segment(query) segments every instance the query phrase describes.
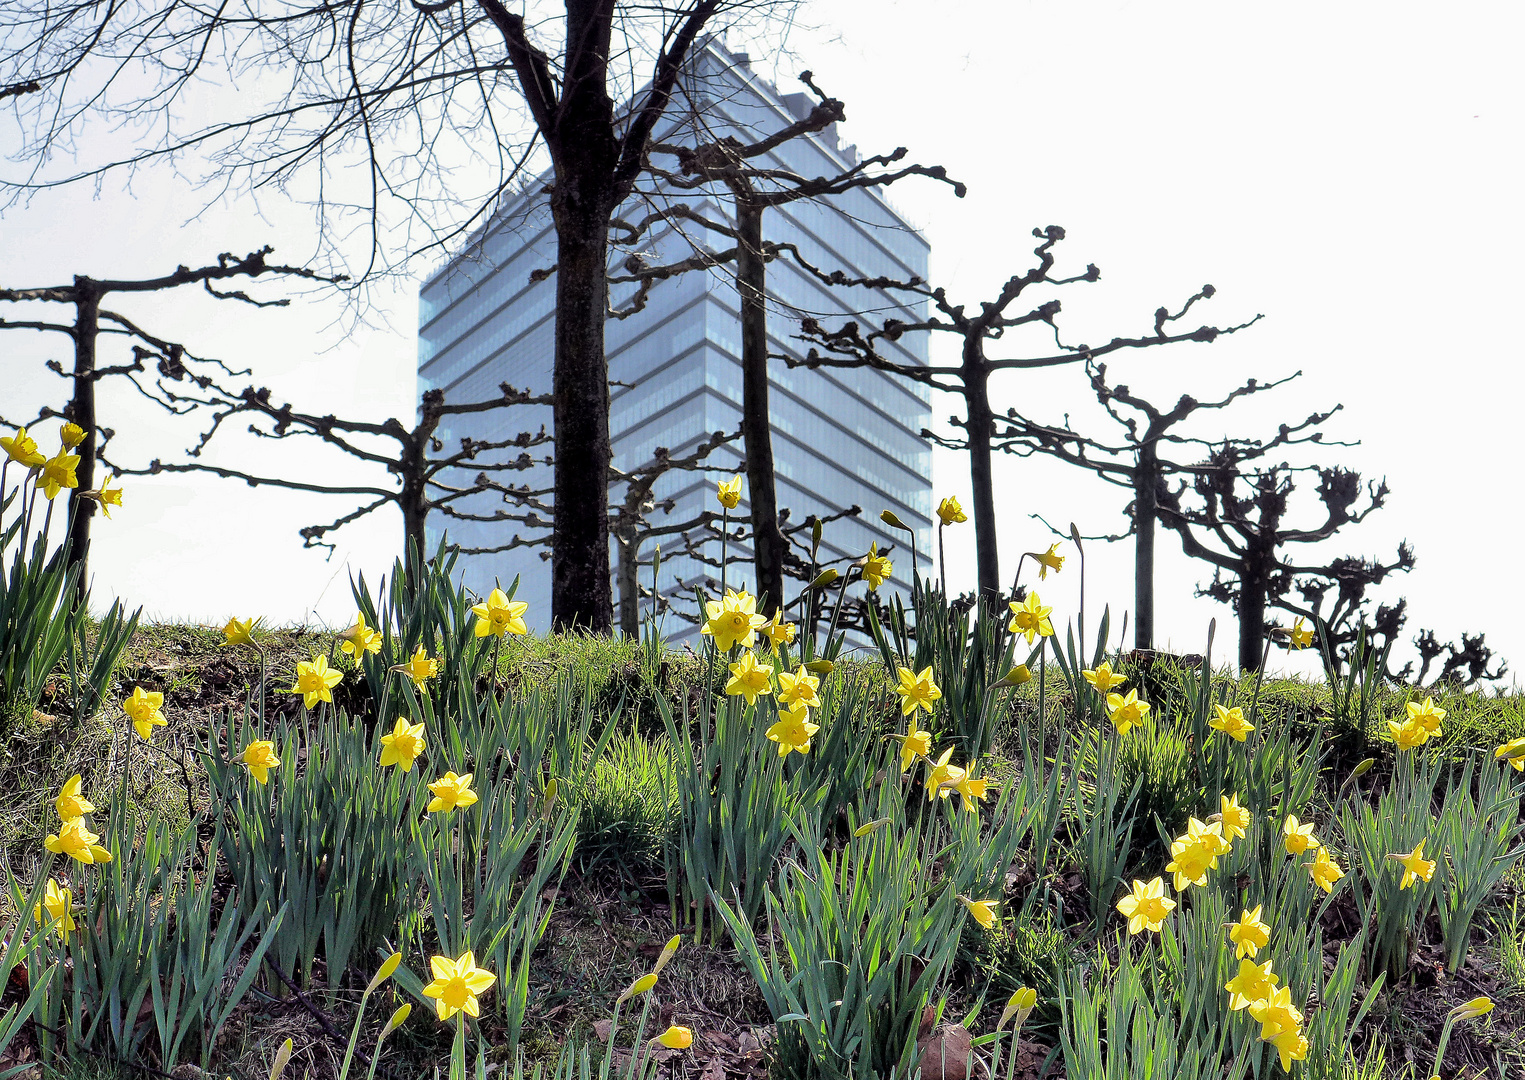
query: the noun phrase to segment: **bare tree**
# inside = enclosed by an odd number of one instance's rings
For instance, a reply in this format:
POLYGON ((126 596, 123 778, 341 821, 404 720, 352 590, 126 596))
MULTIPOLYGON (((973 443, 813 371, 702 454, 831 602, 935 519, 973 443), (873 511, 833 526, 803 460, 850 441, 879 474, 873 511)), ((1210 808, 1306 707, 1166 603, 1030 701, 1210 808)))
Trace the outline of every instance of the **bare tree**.
POLYGON ((787 4, 782 0, 567 1, 560 7, 473 0, 379 4, 356 0, 308 0, 267 14, 242 6, 186 4, 165 0, 38 6, 28 0, 0 0, 0 22, 9 27, 0 51, 0 93, 13 91, 26 139, 19 153, 31 171, 8 182, 13 195, 195 153, 209 157, 218 170, 219 188, 308 181, 321 195, 319 218, 330 244, 353 232, 350 212, 361 214, 369 242, 363 280, 465 234, 490 215, 501 197, 523 183, 538 147, 550 160, 549 201, 558 241, 553 391, 557 511, 552 546, 553 622, 600 632, 611 628, 607 518, 603 492, 584 478, 606 473, 611 459, 604 332, 609 221, 640 175, 653 131, 667 109, 680 69, 703 31, 787 4), (128 119, 156 134, 126 154, 57 175, 50 165, 92 118, 128 119), (257 71, 248 95, 227 98, 229 113, 204 122, 208 76, 257 71), (384 208, 402 207, 403 241, 393 242, 384 208), (345 181, 356 156, 366 168, 358 191, 345 181), (489 177, 484 189, 461 190, 461 174, 489 177))
POLYGON ((1401 543, 1393 563, 1345 557, 1324 563, 1298 561, 1282 549, 1325 541, 1346 526, 1358 524, 1384 505, 1388 490, 1385 481, 1364 484, 1359 473, 1339 467, 1292 467, 1285 464, 1245 469, 1242 449, 1228 444, 1217 449, 1195 471, 1190 484, 1162 492, 1158 507, 1161 522, 1179 535, 1186 554, 1215 566, 1214 580, 1198 593, 1231 605, 1239 618, 1239 665, 1243 672, 1261 668, 1268 607, 1297 611, 1289 596, 1297 580, 1336 583, 1339 587, 1336 606, 1329 612, 1307 611, 1335 628, 1352 619, 1367 588, 1394 572, 1407 572, 1415 564, 1412 549, 1401 543), (1316 491, 1323 513, 1303 527, 1288 521, 1295 474, 1312 471, 1320 479, 1316 491), (1188 490, 1196 499, 1189 505, 1186 500, 1188 490))
MULTIPOLYGON (((1159 495, 1172 477, 1195 474, 1201 466, 1176 459, 1182 447, 1200 454, 1215 443, 1175 433, 1177 427, 1197 413, 1225 410, 1238 399, 1281 386, 1302 374, 1268 382, 1251 379, 1217 400, 1200 400, 1184 393, 1170 409, 1158 407, 1124 385, 1109 385, 1106 363, 1086 362, 1092 392, 1116 427, 1111 437, 1090 437, 1074 429, 1067 413, 1061 425, 1042 425, 1012 407, 996 424, 995 447, 1020 457, 1045 453, 1132 492, 1132 500, 1125 511, 1132 519, 1128 532, 1103 539, 1114 540, 1133 535, 1135 542, 1135 647, 1153 649, 1155 528, 1159 495)), ((1333 409, 1314 413, 1296 425, 1281 424, 1275 435, 1265 440, 1229 439, 1241 462, 1264 456, 1279 447, 1307 442, 1341 446, 1352 444, 1326 442, 1318 428, 1342 408, 1337 404, 1333 409)))
POLYGON ((1094 264, 1073 276, 1053 276, 1054 246, 1065 237, 1063 228, 1035 229, 1037 265, 1024 274, 1011 277, 992 300, 980 303, 977 314, 950 300, 945 290, 911 282, 885 284, 928 299, 935 310, 928 318, 912 321, 886 320, 881 328, 865 330, 855 321, 830 330, 812 318, 802 321, 802 339, 813 343, 804 361, 786 357, 787 364, 811 367, 874 367, 962 397, 966 415, 950 418, 953 425, 964 430, 964 437, 949 439, 925 430, 921 434, 946 447, 967 451, 970 459, 979 594, 991 603, 1002 591, 998 562, 992 463, 997 417, 991 405, 991 380, 996 373, 1043 368, 1092 360, 1125 349, 1137 349, 1188 341, 1208 342, 1251 325, 1260 318, 1222 329, 1206 325, 1184 332, 1170 331, 1199 302, 1215 294, 1210 284, 1188 299, 1179 311, 1156 310, 1152 334, 1134 338, 1116 337, 1103 345, 1065 344, 1055 321, 1061 309, 1059 299, 1050 299, 1026 308, 1027 291, 1039 286, 1061 286, 1099 281, 1099 271, 1094 264), (876 347, 881 340, 893 341, 912 332, 951 333, 961 342, 960 364, 917 366, 888 359, 876 347), (1052 333, 1053 348, 1031 355, 991 358, 986 351, 1018 328, 1042 325, 1052 333))
POLYGON ((0 301, 22 303, 43 302, 70 305, 75 313, 71 323, 0 319, 0 328, 60 333, 72 340, 73 362, 70 370, 54 360, 48 367, 71 382, 71 396, 60 412, 44 405, 38 417, 61 416, 79 426, 85 434, 76 449, 80 459, 76 471, 79 486, 70 493, 68 560, 80 566, 79 581, 87 581, 86 567, 95 501, 82 493, 97 488, 96 467, 111 433, 100 427, 97 406, 97 386, 104 378, 126 377, 143 396, 175 414, 193 406, 168 390, 166 380, 209 384, 214 375, 240 375, 219 361, 194 356, 182 345, 157 337, 125 316, 101 307, 109 295, 155 293, 198 284, 213 296, 260 306, 286 306, 290 299, 258 300, 239 290, 218 293, 212 282, 272 275, 329 282, 338 281, 303 267, 270 264, 265 259, 274 249, 268 246, 239 258, 224 252, 214 264, 193 269, 182 265, 167 275, 139 280, 98 279, 77 274, 70 285, 0 289, 0 301), (102 337, 127 339, 133 350, 132 362, 102 367, 98 347, 102 337))
POLYGON ((289 404, 275 405, 268 389, 249 387, 232 394, 211 383, 177 401, 212 410, 213 419, 189 454, 197 458, 230 417, 248 414, 256 421, 248 425, 248 432, 266 439, 312 438, 359 461, 381 468, 395 479, 395 484, 336 484, 317 479, 291 478, 197 462, 168 464, 156 458, 147 467, 122 469, 124 473, 145 475, 196 472, 286 489, 369 500, 329 523, 301 528, 305 547, 333 547, 325 538, 333 531, 389 505, 396 505, 402 516, 405 559, 411 573, 425 556, 425 526, 431 511, 450 512, 458 502, 496 487, 493 477, 539 465, 528 451, 552 442, 543 426, 499 440, 459 439, 459 445, 448 450, 436 431, 448 417, 485 413, 516 406, 550 405, 549 396, 535 396, 502 383, 499 398, 469 403, 447 404, 443 390, 425 391, 417 419, 410 425, 394 417, 378 422, 299 412, 289 404), (466 470, 478 470, 475 481, 457 481, 454 474, 466 470))
POLYGON ((764 212, 802 200, 823 201, 855 189, 884 187, 910 176, 923 176, 949 183, 960 198, 966 193, 965 185, 949 180, 943 166, 900 165, 908 152, 903 146, 888 154, 870 156, 829 176, 803 176, 772 160, 775 151, 790 141, 819 133, 845 119, 844 103, 823 93, 808 70, 799 77, 818 100, 806 116, 750 142, 731 135, 715 136, 707 110, 695 106, 679 119, 680 132, 693 138, 692 146, 675 143, 676 131, 650 146, 650 155, 676 161, 670 168, 648 165, 647 172, 663 186, 657 191, 636 193, 657 207, 635 221, 616 220, 615 242, 635 246, 658 226, 689 223, 732 241, 732 246, 718 250, 701 247, 691 257, 653 266, 638 252, 624 261, 624 272, 610 277, 611 284, 635 283, 639 286, 630 303, 613 313, 623 319, 643 309, 654 284, 685 273, 732 263, 740 310, 744 447, 757 593, 761 611, 769 614, 783 608, 786 545, 779 521, 769 407, 767 265, 777 258, 788 255, 812 274, 835 285, 882 286, 876 279, 850 279, 840 271, 828 273, 807 263, 796 245, 764 240, 764 212), (688 192, 713 190, 718 185, 729 193, 733 209, 730 222, 714 221, 673 196, 688 192))

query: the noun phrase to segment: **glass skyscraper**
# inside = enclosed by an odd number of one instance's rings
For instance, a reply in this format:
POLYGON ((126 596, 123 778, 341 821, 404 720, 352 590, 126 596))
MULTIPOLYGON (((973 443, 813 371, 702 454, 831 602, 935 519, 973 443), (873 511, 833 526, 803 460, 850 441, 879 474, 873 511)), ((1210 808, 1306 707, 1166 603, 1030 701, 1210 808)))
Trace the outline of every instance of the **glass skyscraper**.
MULTIPOLYGON (((891 587, 908 588, 911 567, 906 534, 883 525, 878 514, 888 507, 916 531, 917 558, 925 560, 931 544, 931 452, 920 433, 930 422, 930 389, 878 371, 790 368, 776 359, 770 364, 770 400, 779 508, 791 511, 787 524, 860 506, 862 514, 825 527, 821 560, 857 558, 874 542, 895 548, 891 587)), ((502 210, 462 251, 425 282, 420 296, 420 389, 441 388, 453 403, 495 398, 500 383, 549 394, 553 359, 554 281, 530 277, 555 263, 555 237, 544 197, 528 196, 502 210)), ((649 462, 657 446, 681 457, 714 431, 735 432, 741 424, 742 386, 739 308, 732 263, 680 275, 655 286, 642 312, 607 324, 614 465, 623 470, 649 462)), ((927 278, 928 244, 910 223, 873 189, 856 189, 822 202, 802 200, 765 212, 764 237, 793 244, 815 267, 856 277, 927 278)), ((691 106, 661 138, 692 145, 697 125, 706 141, 729 135, 748 143, 807 116, 813 102, 802 94, 783 95, 751 69, 748 59, 710 41, 697 51, 676 102, 691 106)), ((799 318, 812 314, 830 328, 851 317, 877 325, 887 318, 920 319, 923 309, 896 292, 825 285, 784 256, 768 264, 770 352, 800 355, 799 318)), ((534 630, 549 627, 549 565, 533 547, 461 559, 467 582, 480 591, 518 576, 534 630)), ((807 177, 836 176, 859 161, 829 130, 787 141, 755 164, 807 177)), ((635 247, 652 266, 734 246, 734 241, 687 220, 645 236, 635 247)), ((674 510, 649 516, 654 525, 686 521, 714 503, 716 472, 672 471, 657 483, 655 497, 675 500, 674 510)), ((441 438, 501 439, 552 421, 549 407, 523 407, 458 418, 441 438)), ((731 222, 731 202, 725 189, 677 192, 646 183, 619 215, 634 221, 663 203, 681 199, 705 219, 731 222)), ((545 535, 504 523, 461 522, 435 513, 429 519, 431 549, 442 531, 465 549, 496 547, 514 536, 545 535)), ((696 559, 671 555, 677 545, 668 537, 658 583, 663 593, 691 597, 695 584, 708 578, 712 595, 719 572, 696 559)), ((926 364, 926 334, 881 346, 898 362, 926 364)), ((538 490, 552 487, 549 466, 499 477, 538 490)), ((713 451, 707 464, 736 467, 743 452, 739 440, 713 451)), ((485 493, 466 508, 479 515, 516 507, 485 493)), ((626 284, 611 289, 611 307, 624 307, 636 287, 626 284)), ((750 582, 750 562, 739 562, 727 573, 731 583, 750 582)), ((668 634, 682 637, 693 628, 668 618, 668 634)), ((611 255, 611 274, 618 275, 628 250, 611 255)), ((718 559, 718 539, 704 550, 718 559)))

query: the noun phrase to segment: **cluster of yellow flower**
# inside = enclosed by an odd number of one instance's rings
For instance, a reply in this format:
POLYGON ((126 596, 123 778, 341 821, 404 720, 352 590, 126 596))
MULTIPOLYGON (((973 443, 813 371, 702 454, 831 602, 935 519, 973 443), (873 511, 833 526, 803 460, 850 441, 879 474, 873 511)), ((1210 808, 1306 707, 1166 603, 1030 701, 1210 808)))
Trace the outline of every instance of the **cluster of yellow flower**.
POLYGON ((792 752, 808 754, 820 726, 810 721, 810 709, 820 709, 819 678, 810 668, 830 671, 829 663, 802 664, 793 672, 779 670, 775 680, 775 666, 761 661, 753 650, 760 634, 768 639, 773 656, 794 640, 798 629, 775 612, 771 619, 756 613, 756 599, 746 591, 727 590, 722 600, 706 602, 706 619, 700 634, 712 637, 719 652, 728 653, 738 647, 748 650, 728 666, 730 677, 725 688, 727 695, 743 697, 754 706, 758 697, 774 696, 779 706, 779 720, 768 729, 766 736, 777 744, 781 758, 792 752))
POLYGON ((1436 707, 1431 698, 1427 697, 1422 705, 1411 702, 1407 703, 1407 717, 1402 721, 1387 721, 1387 728, 1399 751, 1412 750, 1423 746, 1430 738, 1443 734, 1441 723, 1446 714, 1446 710, 1436 707))
MULTIPOLYGON (((7 462, 13 461, 30 470, 47 499, 52 500, 62 489, 74 489, 79 486, 76 471, 81 460, 80 455, 71 453, 86 437, 86 430, 71 422, 65 422, 60 429, 60 450, 51 459, 40 452, 34 439, 29 436, 26 426, 19 428, 14 436, 0 437, 0 448, 7 454, 7 462)), ((111 506, 122 506, 122 489, 103 484, 101 488, 83 492, 84 496, 96 502, 109 520, 111 506)))
MULTIPOLYGON (((91 831, 84 817, 97 808, 82 795, 82 775, 76 774, 65 783, 55 801, 55 808, 61 823, 57 834, 50 833, 45 840, 45 846, 50 852, 66 855, 85 865, 102 864, 112 861, 112 854, 98 843, 99 835, 91 831)), ((67 942, 69 932, 76 929, 73 911, 71 890, 50 877, 47 881, 43 900, 36 907, 34 916, 40 925, 46 921, 67 942)))

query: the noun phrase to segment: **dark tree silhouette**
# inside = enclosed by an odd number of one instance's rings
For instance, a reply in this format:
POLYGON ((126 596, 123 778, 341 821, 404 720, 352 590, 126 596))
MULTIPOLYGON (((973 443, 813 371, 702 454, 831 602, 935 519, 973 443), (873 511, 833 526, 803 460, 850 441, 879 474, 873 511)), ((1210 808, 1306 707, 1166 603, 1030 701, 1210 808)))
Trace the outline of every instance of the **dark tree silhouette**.
MULTIPOLYGON (((1132 518, 1128 532, 1102 539, 1117 540, 1132 535, 1135 541, 1135 648, 1146 650, 1154 648, 1154 562, 1158 497, 1172 478, 1196 473, 1202 466, 1178 460, 1181 449, 1190 448, 1194 455, 1221 443, 1178 434, 1176 428, 1197 413, 1222 411, 1241 398, 1284 385, 1302 373, 1266 383, 1253 378, 1216 400, 1200 400, 1184 393, 1169 409, 1156 406, 1126 386, 1108 384, 1106 363, 1086 363, 1091 389, 1116 428, 1109 437, 1084 435, 1073 428, 1067 413, 1061 425, 1042 425, 1013 408, 996 421, 995 447, 1020 457, 1045 453, 1132 492, 1132 500, 1124 511, 1132 518)), ((1262 456, 1279 447, 1301 443, 1345 446, 1352 444, 1327 442, 1317 428, 1342 408, 1337 404, 1333 409, 1314 413, 1296 425, 1283 424, 1268 440, 1228 439, 1242 463, 1262 456)))
POLYGON ((998 563, 992 462, 997 420, 991 404, 991 381, 996 373, 1049 367, 1092 360, 1119 351, 1191 341, 1208 343, 1253 324, 1259 317, 1224 329, 1206 325, 1182 333, 1170 330, 1197 302, 1215 295, 1210 284, 1186 301, 1179 311, 1156 310, 1152 335, 1131 338, 1117 337, 1102 345, 1067 344, 1061 339, 1056 321, 1061 302, 1054 298, 1027 307, 1028 290, 1043 286, 1061 286, 1099 281, 1099 271, 1093 263, 1078 275, 1053 277, 1054 247, 1065 235, 1062 227, 1035 228, 1037 265, 1024 274, 1011 277, 992 300, 980 303, 977 314, 950 300, 944 290, 910 282, 884 284, 928 299, 935 312, 919 321, 886 320, 882 328, 865 330, 855 321, 829 330, 813 319, 803 320, 801 337, 812 345, 804 361, 786 357, 787 364, 811 367, 875 367, 959 396, 965 404, 965 416, 949 418, 952 425, 965 431, 963 438, 946 438, 924 430, 923 435, 946 447, 967 451, 970 459, 979 595, 993 603, 1002 592, 998 563), (960 340, 960 364, 915 366, 887 359, 875 347, 880 340, 895 340, 910 332, 947 332, 960 340), (987 352, 992 343, 1000 343, 1021 327, 1046 327, 1054 344, 1031 355, 991 358, 987 352))
POLYGON ((167 275, 139 280, 99 279, 77 274, 70 285, 0 289, 0 301, 23 303, 42 302, 68 305, 75 310, 72 323, 0 319, 0 329, 23 329, 64 334, 72 340, 73 362, 69 370, 54 360, 48 367, 71 382, 70 398, 60 411, 45 406, 37 417, 61 416, 82 428, 85 437, 75 449, 80 459, 75 473, 80 485, 70 492, 68 560, 80 567, 79 581, 86 582, 89 544, 95 501, 83 493, 99 488, 94 475, 112 431, 100 427, 97 406, 97 385, 105 378, 126 377, 142 395, 173 413, 191 407, 168 389, 166 381, 208 383, 212 377, 240 375, 219 361, 194 356, 181 345, 158 337, 121 314, 102 308, 104 298, 116 294, 155 293, 198 284, 213 296, 260 306, 286 306, 289 299, 258 300, 239 290, 218 293, 212 283, 271 275, 329 282, 339 281, 303 267, 270 264, 265 259, 274 249, 268 246, 239 258, 223 252, 214 264, 193 269, 182 265, 167 275), (99 354, 100 338, 126 338, 133 350, 132 362, 102 367, 99 354))
POLYGON ((396 247, 412 255, 448 244, 490 216, 500 197, 524 183, 538 148, 550 158, 549 202, 558 242, 553 386, 557 509, 552 545, 553 623, 606 633, 612 622, 605 492, 585 478, 606 474, 611 459, 604 332, 609 222, 640 176, 653 131, 665 113, 681 69, 701 34, 748 15, 790 5, 779 0, 566 0, 561 11, 513 10, 501 0, 368 4, 360 0, 306 0, 267 13, 244 6, 182 4, 168 0, 129 0, 103 8, 93 4, 36 5, 29 0, 0 0, 0 22, 9 28, 0 57, 0 93, 13 92, 24 138, 19 154, 31 170, 7 184, 14 195, 149 163, 201 154, 216 166, 215 190, 301 180, 322 193, 318 217, 330 244, 358 231, 369 239, 364 278, 406 265, 389 254, 396 247), (156 134, 123 156, 55 175, 52 164, 91 119, 127 120, 156 134), (235 97, 207 99, 208 78, 253 66, 261 75, 235 97), (486 190, 462 191, 460 176, 488 174, 486 190), (363 182, 350 180, 356 157, 364 164, 363 182), (393 237, 398 206, 405 235, 393 237), (462 160, 487 169, 461 170, 462 160))
POLYGON ((394 417, 378 422, 299 412, 289 404, 275 405, 268 389, 250 386, 235 394, 210 383, 175 400, 180 404, 211 409, 214 418, 188 455, 197 458, 230 417, 248 414, 253 420, 247 431, 268 439, 312 438, 352 458, 381 469, 395 479, 395 485, 327 483, 315 469, 311 478, 291 478, 197 462, 168 464, 156 458, 147 467, 120 469, 123 473, 143 475, 195 472, 298 491, 366 499, 361 506, 329 523, 300 529, 306 547, 333 547, 324 539, 329 533, 386 506, 397 505, 403 519, 403 550, 410 574, 426 556, 425 525, 431 511, 450 514, 458 502, 495 488, 494 476, 539 465, 528 451, 552 442, 543 426, 536 432, 524 431, 506 439, 485 441, 464 437, 449 451, 436 433, 442 421, 453 416, 484 413, 516 406, 550 405, 550 397, 533 395, 502 383, 499 398, 469 403, 447 403, 442 390, 425 391, 417 418, 411 425, 394 417), (453 474, 466 470, 478 470, 475 481, 458 482, 453 474))
POLYGON ((647 166, 647 172, 663 185, 658 191, 636 193, 659 206, 635 222, 616 221, 615 242, 634 246, 660 225, 691 223, 734 242, 723 250, 700 249, 687 258, 660 265, 649 264, 638 252, 629 257, 610 284, 636 283, 639 287, 629 303, 614 314, 623 318, 642 310, 654 284, 688 272, 732 263, 740 310, 744 451, 759 611, 768 614, 783 608, 786 543, 779 523, 769 409, 767 264, 784 255, 792 258, 812 274, 832 284, 877 287, 875 279, 850 279, 840 272, 827 273, 807 262, 795 245, 764 240, 765 211, 803 200, 826 200, 854 189, 884 187, 910 176, 923 176, 949 183, 960 198, 967 192, 963 184, 949 180, 942 166, 899 165, 909 152, 903 146, 888 154, 871 156, 833 175, 808 177, 780 167, 771 159, 774 151, 792 140, 821 132, 846 118, 843 102, 822 92, 808 70, 799 77, 818 100, 806 117, 747 143, 731 135, 715 137, 706 110, 695 107, 679 119, 679 130, 650 146, 651 156, 676 161, 672 167, 647 166), (711 192, 719 184, 730 194, 732 213, 729 223, 707 219, 689 203, 674 200, 685 192, 711 192), (693 145, 680 145, 672 140, 680 134, 692 138, 693 145))
POLYGON ((1284 548, 1327 540, 1342 528, 1359 523, 1384 505, 1388 490, 1385 481, 1364 484, 1359 473, 1339 467, 1293 467, 1283 464, 1246 468, 1243 450, 1231 444, 1218 447, 1195 471, 1190 484, 1162 491, 1158 507, 1161 523, 1179 535, 1186 554, 1215 566, 1214 580, 1198 593, 1231 605, 1239 618, 1239 667, 1246 672, 1260 669, 1267 630, 1266 615, 1271 606, 1297 612, 1290 595, 1297 581, 1339 585, 1336 609, 1328 612, 1309 611, 1334 628, 1349 622, 1367 589, 1395 572, 1407 572, 1415 564, 1412 549, 1401 543, 1393 563, 1343 557, 1326 563, 1300 563, 1284 548), (1298 473, 1315 473, 1322 514, 1301 527, 1289 521, 1289 503, 1298 473))

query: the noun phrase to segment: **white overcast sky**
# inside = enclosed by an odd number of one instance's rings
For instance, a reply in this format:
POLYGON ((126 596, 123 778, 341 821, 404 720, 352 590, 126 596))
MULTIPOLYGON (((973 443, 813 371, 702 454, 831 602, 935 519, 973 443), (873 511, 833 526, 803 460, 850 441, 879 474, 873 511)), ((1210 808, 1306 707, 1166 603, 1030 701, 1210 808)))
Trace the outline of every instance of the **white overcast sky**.
MULTIPOLYGON (((1207 281, 1219 288, 1202 319, 1226 325, 1263 312, 1262 323, 1233 338, 1116 358, 1112 373, 1164 402, 1303 371, 1303 378, 1237 413, 1236 429, 1258 430, 1342 402, 1329 436, 1362 444, 1321 454, 1391 482, 1389 506, 1326 551, 1389 555, 1405 537, 1417 548, 1418 567, 1384 594, 1410 598, 1410 631, 1430 625, 1444 638, 1479 629, 1508 660, 1525 665, 1518 564, 1520 351, 1522 74, 1517 55, 1525 13, 1510 4, 1287 4, 838 0, 807 4, 784 59, 754 53, 754 64, 788 92, 804 66, 848 107, 842 139, 872 153, 905 144, 917 160, 942 163, 970 189, 962 202, 934 183, 898 185, 891 200, 927 229, 936 281, 973 306, 1030 263, 1033 226, 1064 225, 1059 267, 1099 264, 1102 281, 1063 292, 1067 341, 1145 333, 1156 306, 1175 306, 1207 281)), ((331 501, 210 480, 166 477, 129 482, 126 506, 98 527, 94 564, 97 603, 115 595, 155 616, 220 622, 234 612, 282 622, 349 617, 347 574, 387 568, 400 526, 390 514, 345 530, 333 559, 302 549, 295 530, 349 509, 331 501)), ((131 183, 53 192, 0 217, 0 286, 55 284, 76 272, 133 278, 270 242, 293 261, 313 250, 305 214, 272 192, 223 200, 188 221, 209 197, 177 174, 143 171, 131 183)), ((406 415, 414 389, 416 284, 378 295, 387 326, 351 329, 332 300, 300 299, 289 309, 256 311, 191 296, 118 305, 199 350, 251 367, 281 394, 341 414, 406 415)), ((1121 530, 1126 493, 1047 462, 1003 462, 998 475, 1004 566, 1049 540, 1031 512, 1096 533, 1121 530)), ((1195 652, 1211 617, 1219 618, 1219 656, 1232 656, 1232 614, 1192 594, 1207 572, 1161 535, 1157 623, 1162 643, 1195 652)), ((1041 418, 1090 417, 1080 372, 1010 377, 996 397, 1041 418)), ((0 415, 18 416, 34 408, 39 379, 19 374, 65 346, 6 333, 0 415)), ((1131 544, 1093 545, 1087 602, 1130 605, 1131 544)), ((127 401, 109 406, 123 441, 174 458, 165 421, 127 401)), ((938 451, 935 491, 968 499, 965 458, 938 451)), ((967 525, 949 547, 955 587, 971 584, 972 538, 967 525)), ((1068 570, 1042 593, 1060 617, 1074 612, 1078 579, 1068 570)), ((230 441, 225 460, 277 450, 230 441)), ((293 468, 325 468, 319 458, 283 458, 293 468)))

